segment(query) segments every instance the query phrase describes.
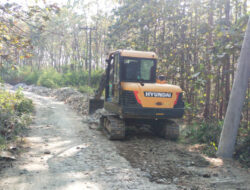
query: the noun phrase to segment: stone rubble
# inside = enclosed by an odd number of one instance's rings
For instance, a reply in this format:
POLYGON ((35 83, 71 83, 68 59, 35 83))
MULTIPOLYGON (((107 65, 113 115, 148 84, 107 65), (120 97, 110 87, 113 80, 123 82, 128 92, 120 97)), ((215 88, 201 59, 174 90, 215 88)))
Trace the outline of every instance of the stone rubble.
MULTIPOLYGON (((89 98, 88 94, 83 94, 79 92, 75 89, 70 87, 65 87, 56 89, 52 89, 40 86, 31 85, 27 85, 24 83, 19 83, 18 85, 13 86, 6 84, 8 85, 8 89, 15 90, 15 91, 19 89, 19 88, 29 92, 32 92, 42 96, 49 96, 53 97, 57 100, 59 101, 63 101, 68 104, 70 105, 70 107, 77 111, 79 113, 85 115, 87 115, 88 105, 88 98, 89 98)), ((97 120, 97 116, 94 116, 95 120, 97 120)), ((90 119, 91 121, 91 118, 87 118, 90 119)))

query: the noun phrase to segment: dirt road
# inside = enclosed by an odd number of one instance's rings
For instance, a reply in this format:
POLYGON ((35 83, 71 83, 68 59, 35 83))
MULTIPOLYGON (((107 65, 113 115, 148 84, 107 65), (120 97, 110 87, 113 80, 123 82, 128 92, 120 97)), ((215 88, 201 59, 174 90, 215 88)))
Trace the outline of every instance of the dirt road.
MULTIPOLYGON (((110 141, 99 131, 94 119, 85 115, 79 115, 67 105, 50 97, 41 96, 25 91, 25 95, 34 101, 36 110, 34 122, 29 128, 27 135, 25 138, 24 150, 16 161, 8 165, 7 169, 0 170, 0 190, 38 190, 42 189, 55 190, 83 190, 87 189, 106 190, 125 190, 129 189, 168 190, 174 189, 187 190, 203 190, 207 189, 232 190, 246 190, 250 189, 250 175, 248 170, 241 168, 235 161, 223 161, 219 159, 210 159, 205 157, 198 152, 193 150, 194 147, 183 145, 155 137, 150 131, 145 128, 141 129, 128 129, 127 140, 121 141, 110 141)), ((75 93, 68 89, 74 98, 70 98, 71 102, 67 100, 76 111, 85 114, 85 111, 79 108, 81 98, 76 98, 75 93)), ((49 89, 44 89, 43 95, 51 94, 49 89)), ((58 93, 59 97, 67 89, 61 90, 59 89, 58 93)), ((59 99, 65 99, 63 94, 59 99)), ((37 90, 41 94, 41 88, 37 90)), ((83 102, 81 107, 85 107, 83 102)))
POLYGON ((237 162, 231 160, 223 161, 217 158, 208 158, 196 151, 194 146, 189 146, 180 144, 155 137, 147 131, 143 132, 143 134, 141 131, 128 137, 127 141, 121 142, 123 141, 115 142, 119 153, 129 161, 133 167, 138 168, 147 173, 147 177, 153 182, 161 184, 172 184, 176 185, 178 189, 185 190, 250 190, 250 174, 247 170, 242 168, 237 162))
POLYGON ((68 189, 77 190, 96 189, 100 190, 123 189, 176 189, 176 185, 163 185, 152 183, 148 180, 140 170, 132 168, 128 162, 116 152, 116 148, 113 143, 108 141, 100 132, 90 130, 87 125, 82 122, 82 118, 62 102, 56 101, 48 97, 43 97, 30 93, 24 93, 34 101, 36 110, 34 122, 30 127, 26 141, 26 150, 17 161, 13 163, 13 167, 1 171, 0 178, 0 190, 35 190, 46 189, 61 190, 68 189))

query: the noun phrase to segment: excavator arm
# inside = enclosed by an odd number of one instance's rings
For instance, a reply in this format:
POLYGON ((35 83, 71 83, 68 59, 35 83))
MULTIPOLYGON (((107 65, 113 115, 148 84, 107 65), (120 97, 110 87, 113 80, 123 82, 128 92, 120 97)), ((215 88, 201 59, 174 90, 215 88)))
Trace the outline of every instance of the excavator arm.
MULTIPOLYGON (((93 114, 97 109, 100 109, 104 107, 104 101, 101 97, 106 86, 107 76, 107 71, 107 67, 104 73, 101 77, 100 82, 98 88, 95 92, 94 97, 91 99, 89 99, 89 108, 88 110, 89 114, 93 114)), ((112 59, 112 54, 111 52, 108 56, 108 59, 106 59, 107 64, 108 62, 108 67, 111 59, 112 59)))
POLYGON ((101 77, 100 82, 98 88, 95 92, 94 97, 94 99, 99 100, 100 100, 103 92, 105 88, 106 80, 106 73, 104 73, 101 77))

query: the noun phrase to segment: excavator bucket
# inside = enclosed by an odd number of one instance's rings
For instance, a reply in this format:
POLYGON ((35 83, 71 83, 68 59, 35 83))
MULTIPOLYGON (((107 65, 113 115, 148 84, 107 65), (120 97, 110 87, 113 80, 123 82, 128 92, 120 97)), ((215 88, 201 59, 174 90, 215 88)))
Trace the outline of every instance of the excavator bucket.
POLYGON ((89 107, 88 112, 89 114, 93 114, 97 109, 100 109, 104 107, 104 100, 100 99, 89 99, 89 107))

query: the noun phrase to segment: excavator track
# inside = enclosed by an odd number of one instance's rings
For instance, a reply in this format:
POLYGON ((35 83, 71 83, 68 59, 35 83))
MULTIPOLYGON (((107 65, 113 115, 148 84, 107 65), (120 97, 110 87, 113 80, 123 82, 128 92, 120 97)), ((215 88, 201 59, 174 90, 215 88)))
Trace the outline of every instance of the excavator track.
POLYGON ((165 124, 163 128, 163 131, 165 135, 164 138, 172 140, 177 140, 179 136, 179 126, 176 122, 169 120, 165 123, 165 124))
POLYGON ((164 138, 175 141, 176 140, 178 139, 179 135, 179 126, 175 121, 169 120, 164 120, 162 121, 157 121, 152 125, 152 129, 153 131, 156 135, 161 137, 164 138))
POLYGON ((109 140, 120 140, 125 138, 125 122, 115 115, 102 115, 100 119, 100 125, 103 129, 104 133, 105 133, 109 140))

